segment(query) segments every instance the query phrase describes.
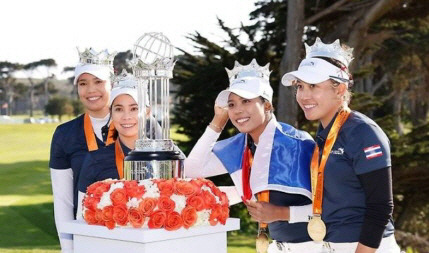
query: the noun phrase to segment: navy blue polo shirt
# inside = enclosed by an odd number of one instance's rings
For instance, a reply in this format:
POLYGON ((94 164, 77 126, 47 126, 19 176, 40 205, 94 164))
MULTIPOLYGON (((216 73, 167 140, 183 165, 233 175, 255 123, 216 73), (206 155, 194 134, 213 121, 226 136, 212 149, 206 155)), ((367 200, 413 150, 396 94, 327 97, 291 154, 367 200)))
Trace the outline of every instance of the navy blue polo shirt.
MULTIPOLYGON (((308 222, 290 223, 286 221, 276 221, 268 224, 269 233, 271 238, 279 242, 284 242, 297 243, 302 242, 311 241, 307 231, 307 226, 308 222)), ((297 194, 290 194, 282 192, 276 191, 270 191, 269 196, 269 203, 279 206, 301 206, 311 204, 311 200, 304 196, 297 194)))
MULTIPOLYGON (((322 208, 322 219, 325 223, 327 227, 327 234, 324 240, 331 242, 355 242, 359 241, 361 229, 363 223, 366 210, 366 200, 364 191, 357 175, 359 175, 381 169, 391 166, 390 145, 388 138, 382 130, 373 120, 358 112, 352 111, 348 119, 342 127, 334 144, 326 163, 324 174, 324 188, 322 208)), ((326 139, 335 119, 335 117, 325 129, 320 125, 317 133, 316 142, 322 151, 326 139)), ((391 235, 394 229, 391 218, 386 227, 383 237, 391 235)))
MULTIPOLYGON (((85 158, 82 166, 81 175, 78 182, 78 191, 85 193, 88 186, 95 182, 111 178, 112 179, 119 179, 119 175, 117 171, 116 162, 115 149, 115 145, 114 143, 110 145, 88 153, 85 158)), ((121 146, 125 156, 129 153, 130 149, 121 143, 121 146)))
MULTIPOLYGON (((76 215, 78 194, 77 196, 77 188, 78 180, 81 174, 81 167, 84 159, 88 151, 84 130, 84 114, 72 120, 62 124, 57 127, 52 138, 50 156, 49 167, 53 169, 62 170, 71 168, 73 172, 73 195, 74 215, 76 215)), ((103 147, 104 143, 96 137, 98 147, 103 147)))

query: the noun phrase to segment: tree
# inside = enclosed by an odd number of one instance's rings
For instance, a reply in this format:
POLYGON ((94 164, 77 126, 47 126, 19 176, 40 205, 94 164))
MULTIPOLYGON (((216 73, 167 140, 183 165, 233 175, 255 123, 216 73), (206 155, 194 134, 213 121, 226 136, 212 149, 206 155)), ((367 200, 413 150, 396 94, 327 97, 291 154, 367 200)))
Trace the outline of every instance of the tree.
POLYGON ((2 91, 1 96, 2 100, 6 102, 8 107, 8 115, 12 115, 14 104, 15 99, 19 97, 25 89, 21 83, 17 83, 14 77, 15 72, 19 71, 22 66, 16 63, 11 63, 6 61, 4 62, 0 62, 0 88, 2 91))
POLYGON ((34 72, 37 71, 41 70, 43 67, 46 71, 46 75, 42 82, 44 88, 45 94, 45 103, 46 105, 49 99, 48 81, 54 77, 51 73, 50 75, 51 68, 56 67, 56 63, 55 60, 51 59, 43 59, 41 60, 29 63, 23 66, 23 68, 27 74, 27 78, 30 84, 29 93, 29 99, 30 117, 33 117, 34 100, 35 92, 36 85, 34 81, 34 72))
MULTIPOLYGON (((314 133, 316 124, 305 121, 299 109, 298 116, 287 102, 296 105, 292 90, 286 87, 290 94, 285 96, 284 88, 279 86, 282 74, 297 67, 297 63, 304 55, 303 41, 311 45, 318 36, 326 43, 332 42, 337 38, 355 48, 355 59, 351 67, 355 83, 351 107, 370 116, 384 129, 392 144, 392 163, 394 183, 396 228, 401 231, 400 241, 423 252, 427 251, 420 239, 416 239, 410 232, 415 233, 424 241, 429 241, 428 232, 429 207, 426 200, 429 196, 429 189, 427 185, 429 157, 429 125, 428 121, 429 99, 429 9, 426 1, 410 0, 338 0, 314 0, 302 1, 296 0, 282 1, 267 0, 256 2, 254 11, 250 13, 252 24, 231 29, 219 18, 219 26, 226 35, 226 39, 220 44, 216 44, 197 32, 189 36, 198 52, 197 56, 185 52, 177 61, 174 81, 179 87, 177 95, 180 104, 175 107, 173 121, 182 127, 178 130, 189 137, 189 141, 180 143, 185 151, 189 151, 200 136, 213 115, 213 104, 217 93, 229 84, 222 67, 232 67, 234 59, 247 64, 252 58, 256 58, 260 64, 270 63, 271 74, 270 83, 279 93, 274 95, 274 101, 277 105, 276 111, 278 119, 298 124, 300 128, 314 133)), ((232 126, 228 125, 220 138, 226 137, 234 133, 232 126)))
POLYGON ((73 105, 71 103, 68 98, 64 97, 54 97, 50 99, 45 107, 45 112, 49 115, 57 115, 59 120, 61 121, 62 116, 66 114, 68 115, 72 115, 74 111, 73 105))

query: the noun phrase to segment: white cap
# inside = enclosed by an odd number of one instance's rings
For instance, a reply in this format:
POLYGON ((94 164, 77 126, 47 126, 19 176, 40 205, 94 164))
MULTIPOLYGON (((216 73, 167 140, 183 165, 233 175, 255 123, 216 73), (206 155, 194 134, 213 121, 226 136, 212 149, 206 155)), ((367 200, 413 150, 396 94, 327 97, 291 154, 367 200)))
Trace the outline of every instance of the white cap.
POLYGON ((110 100, 109 103, 109 107, 111 107, 114 100, 119 96, 125 94, 129 95, 134 99, 137 104, 138 102, 138 95, 137 90, 136 88, 124 87, 116 87, 111 90, 110 100))
POLYGON ((309 58, 302 60, 298 68, 298 70, 287 73, 283 76, 281 81, 283 85, 287 86, 291 86, 293 81, 298 79, 303 81, 307 83, 314 84, 320 83, 329 79, 332 79, 339 82, 344 83, 348 85, 349 81, 349 77, 347 73, 329 62, 319 58, 309 58))
POLYGON ((75 69, 75 76, 73 84, 76 85, 79 78, 82 74, 87 73, 92 75, 102 80, 109 81, 110 83, 111 79, 112 74, 113 76, 113 71, 111 67, 105 65, 91 64, 78 64, 75 69))
POLYGON ((231 92, 239 96, 247 99, 251 99, 256 98, 260 96, 266 99, 270 102, 272 102, 273 90, 267 80, 263 78, 253 77, 245 77, 239 78, 234 80, 229 87, 229 88, 220 92, 216 99, 216 105, 223 107, 227 107, 228 103, 229 96, 231 92))

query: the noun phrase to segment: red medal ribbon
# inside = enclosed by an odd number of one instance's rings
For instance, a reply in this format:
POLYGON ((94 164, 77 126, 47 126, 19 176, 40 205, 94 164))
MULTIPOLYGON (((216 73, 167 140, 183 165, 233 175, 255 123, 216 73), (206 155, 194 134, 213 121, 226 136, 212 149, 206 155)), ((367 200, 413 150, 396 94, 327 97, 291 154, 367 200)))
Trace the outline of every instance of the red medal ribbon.
MULTIPOLYGON (((253 157, 250 149, 246 144, 246 147, 243 154, 242 171, 242 178, 243 194, 243 198, 246 200, 250 200, 252 197, 252 191, 250 185, 250 176, 251 168, 253 161, 253 157)), ((269 191, 268 190, 257 193, 257 197, 258 201, 265 202, 269 202, 269 191)), ((258 228, 266 228, 268 224, 264 223, 260 223, 258 228)))

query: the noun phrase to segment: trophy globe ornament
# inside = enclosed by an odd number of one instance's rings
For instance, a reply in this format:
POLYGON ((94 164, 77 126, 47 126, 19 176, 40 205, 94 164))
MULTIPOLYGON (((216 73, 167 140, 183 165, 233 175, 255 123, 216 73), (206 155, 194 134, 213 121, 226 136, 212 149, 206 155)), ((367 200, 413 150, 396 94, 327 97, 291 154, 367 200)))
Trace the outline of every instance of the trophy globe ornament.
POLYGON ((130 180, 138 180, 154 178, 161 178, 184 177, 184 161, 185 157, 183 153, 173 142, 170 138, 170 120, 169 113, 170 109, 169 86, 169 81, 173 76, 173 69, 175 64, 174 55, 174 47, 170 42, 168 38, 161 33, 152 32, 145 34, 138 39, 134 45, 133 52, 133 58, 131 62, 133 72, 138 84, 138 101, 139 111, 138 120, 139 130, 138 139, 135 145, 135 150, 131 151, 124 161, 124 178, 130 180))

